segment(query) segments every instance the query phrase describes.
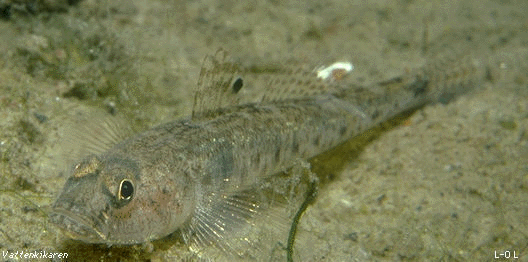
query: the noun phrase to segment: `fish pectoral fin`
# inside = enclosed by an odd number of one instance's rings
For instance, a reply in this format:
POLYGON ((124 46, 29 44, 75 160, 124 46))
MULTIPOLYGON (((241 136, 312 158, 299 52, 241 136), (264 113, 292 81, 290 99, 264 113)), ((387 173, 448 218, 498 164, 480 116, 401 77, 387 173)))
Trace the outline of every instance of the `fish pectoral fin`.
POLYGON ((272 261, 279 261, 287 255, 284 248, 290 241, 292 234, 292 219, 295 226, 299 222, 300 216, 314 197, 318 178, 310 170, 309 162, 301 161, 297 168, 270 177, 244 190, 237 192, 211 194, 202 201, 196 209, 194 214, 187 226, 181 230, 182 237, 191 251, 218 259, 220 257, 231 261, 235 258, 241 259, 259 257, 273 257, 272 261))
POLYGON ((191 249, 199 250, 205 247, 215 247, 227 254, 231 254, 239 252, 243 246, 248 244, 242 239, 232 238, 252 224, 252 220, 260 211, 260 206, 255 195, 247 194, 239 194, 228 196, 216 196, 222 198, 214 200, 210 206, 199 206, 188 227, 182 231, 184 240, 188 243, 191 249))
POLYGON ((68 162, 72 162, 91 154, 100 154, 106 151, 115 145, 137 133, 131 124, 121 116, 114 116, 99 112, 89 112, 82 114, 79 113, 75 115, 75 119, 65 121, 63 133, 63 139, 56 145, 60 147, 64 159, 68 162))

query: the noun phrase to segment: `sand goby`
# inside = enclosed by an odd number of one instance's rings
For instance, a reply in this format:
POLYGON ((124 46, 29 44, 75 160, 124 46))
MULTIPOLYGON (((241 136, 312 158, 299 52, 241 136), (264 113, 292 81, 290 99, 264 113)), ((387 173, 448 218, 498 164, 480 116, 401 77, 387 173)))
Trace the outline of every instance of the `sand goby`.
MULTIPOLYGON (((186 243, 217 243, 236 228, 243 226, 261 212, 258 201, 253 201, 247 191, 265 179, 294 165, 298 159, 308 159, 328 150, 380 123, 398 114, 431 102, 442 101, 467 92, 481 85, 489 74, 491 59, 484 55, 475 56, 472 52, 434 56, 421 68, 400 77, 369 86, 361 86, 345 81, 318 77, 317 73, 293 68, 269 74, 258 72, 264 80, 260 95, 245 99, 240 93, 252 80, 244 75, 248 72, 225 60, 225 51, 219 51, 215 55, 206 57, 201 71, 195 96, 192 117, 163 124, 120 142, 103 153, 89 156, 77 163, 58 198, 52 207, 51 221, 66 230, 71 237, 92 243, 119 244, 138 244, 158 239, 180 230, 186 243)), ((526 57, 526 49, 519 52, 526 57)))

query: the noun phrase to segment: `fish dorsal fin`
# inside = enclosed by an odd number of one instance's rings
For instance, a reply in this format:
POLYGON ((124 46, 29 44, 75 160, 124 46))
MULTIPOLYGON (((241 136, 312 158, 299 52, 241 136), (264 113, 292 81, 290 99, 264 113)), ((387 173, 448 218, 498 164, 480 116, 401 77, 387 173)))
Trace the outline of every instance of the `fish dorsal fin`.
POLYGON ((342 88, 342 84, 338 82, 347 75, 353 68, 352 64, 348 62, 338 62, 326 67, 310 68, 304 63, 297 61, 290 61, 273 65, 253 66, 242 69, 227 59, 227 52, 220 48, 215 54, 206 56, 203 62, 194 96, 192 115, 193 120, 211 119, 230 110, 219 110, 232 106, 251 103, 262 103, 287 100, 312 98, 316 96, 338 93, 342 88))
POLYGON ((296 61, 291 61, 286 63, 272 66, 266 66, 262 67, 254 66, 248 69, 246 74, 246 81, 249 89, 253 89, 256 94, 253 96, 256 97, 255 102, 264 102, 311 98, 320 95, 337 93, 342 87, 338 82, 352 69, 351 63, 346 63, 346 67, 342 67, 345 63, 336 63, 329 67, 309 68, 306 65, 296 61))
POLYGON ((239 70, 237 66, 233 63, 226 61, 227 53, 224 49, 220 49, 213 55, 209 55, 204 58, 201 69, 196 89, 194 95, 194 101, 192 115, 192 120, 212 118, 217 115, 218 109, 238 104, 239 99, 237 95, 244 83, 242 78, 238 76, 239 70))

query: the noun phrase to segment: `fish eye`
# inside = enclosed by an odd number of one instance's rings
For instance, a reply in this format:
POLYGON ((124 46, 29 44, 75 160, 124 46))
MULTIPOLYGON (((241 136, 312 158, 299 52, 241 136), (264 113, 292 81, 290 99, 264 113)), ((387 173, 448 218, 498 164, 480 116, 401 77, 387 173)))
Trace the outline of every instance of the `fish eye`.
POLYGON ((119 190, 118 193, 118 198, 121 200, 128 200, 132 197, 134 190, 133 182, 128 179, 123 179, 120 184, 119 190))

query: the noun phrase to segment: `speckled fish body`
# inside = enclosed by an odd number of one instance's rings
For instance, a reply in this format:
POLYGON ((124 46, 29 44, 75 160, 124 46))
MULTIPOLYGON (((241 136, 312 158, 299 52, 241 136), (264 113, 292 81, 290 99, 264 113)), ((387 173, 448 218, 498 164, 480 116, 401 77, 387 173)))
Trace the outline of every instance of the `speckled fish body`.
POLYGON ((62 193, 53 207, 56 212, 51 219, 65 227, 78 238, 91 242, 126 244, 140 243, 160 238, 176 230, 198 212, 204 212, 211 203, 217 202, 219 197, 233 193, 259 182, 262 178, 278 172, 292 165, 296 159, 307 159, 338 144, 353 133, 368 126, 356 125, 364 119, 345 112, 331 103, 314 100, 307 100, 300 102, 269 105, 255 105, 241 106, 235 111, 205 122, 183 121, 162 125, 123 142, 103 154, 91 157, 77 165, 73 174, 68 180, 62 193), (124 186, 133 187, 133 193, 125 192, 124 186), (351 129, 351 123, 357 124, 351 129))
MULTIPOLYGON (((289 97, 222 107, 216 107, 194 110, 198 113, 190 119, 164 124, 123 141, 102 154, 90 156, 76 165, 62 192, 52 207, 51 221, 65 229, 73 237, 90 243, 123 244, 137 244, 161 238, 178 230, 186 231, 185 240, 195 237, 203 239, 214 238, 219 241, 232 224, 251 218, 257 207, 251 202, 238 201, 230 196, 257 184, 263 179, 294 165, 297 159, 308 159, 330 149, 399 113, 427 103, 466 92, 481 84, 486 76, 486 63, 468 54, 447 62, 443 59, 433 60, 417 72, 369 87, 360 87, 335 81, 336 89, 308 96, 289 97)), ((238 85, 235 76, 211 82, 225 83, 226 90, 238 85)), ((303 88, 315 86, 319 82, 315 81, 302 84, 303 88)), ((212 69, 218 68, 221 63, 213 64, 212 69)), ((211 75, 216 75, 215 70, 210 70, 211 75)))

